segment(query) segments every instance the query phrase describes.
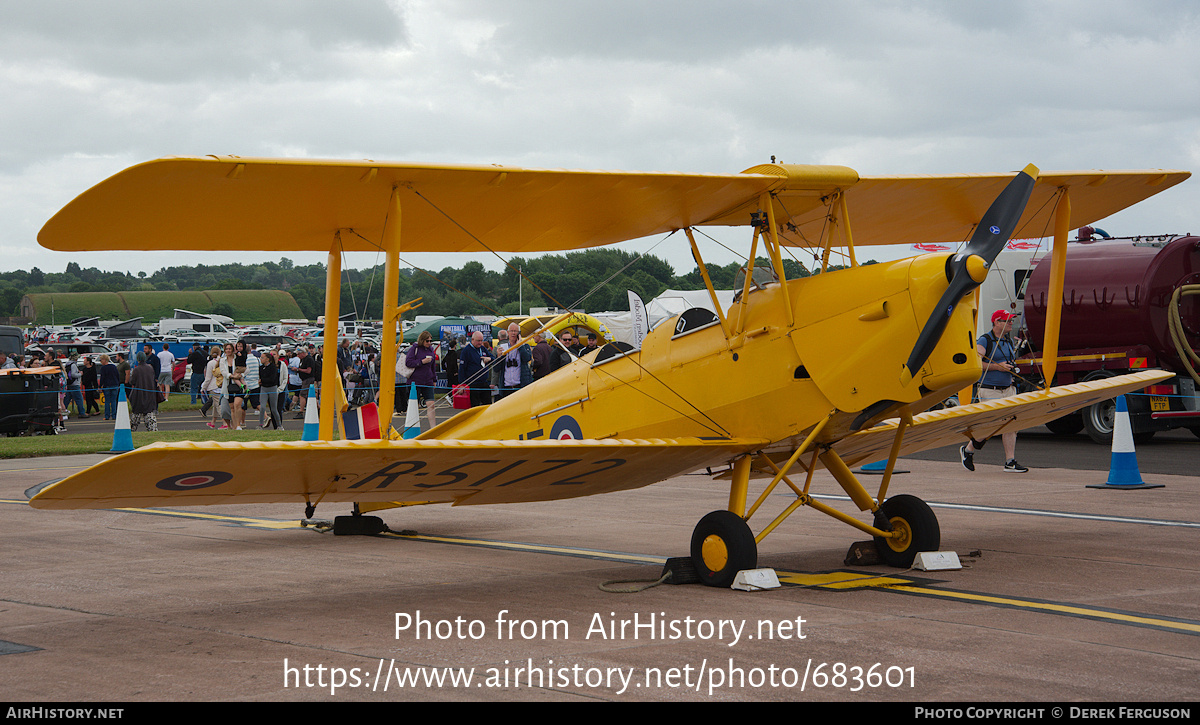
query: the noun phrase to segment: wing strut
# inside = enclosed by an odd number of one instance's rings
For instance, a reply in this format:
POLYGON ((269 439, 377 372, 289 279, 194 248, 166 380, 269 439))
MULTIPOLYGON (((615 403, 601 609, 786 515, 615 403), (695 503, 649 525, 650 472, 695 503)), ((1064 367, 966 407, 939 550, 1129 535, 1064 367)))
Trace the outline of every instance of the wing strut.
POLYGON ((705 284, 726 340, 730 337, 729 325, 716 294, 714 286, 710 278, 706 267, 694 238, 693 230, 689 227, 683 230, 689 240, 692 253, 705 284))
MULTIPOLYGON (((385 254, 384 300, 382 313, 383 323, 380 358, 380 372, 391 370, 397 358, 397 341, 399 317, 402 311, 398 306, 401 233, 401 206, 398 187, 393 187, 389 205, 389 213, 382 238, 385 254)), ((390 437, 395 404, 395 387, 389 384, 380 384, 379 411, 381 429, 390 437)), ((381 374, 381 380, 387 379, 381 374)))
MULTIPOLYGON (((323 344, 324 348, 322 366, 320 373, 323 390, 327 393, 333 391, 339 377, 336 354, 339 313, 341 266, 341 254, 344 248, 340 229, 335 234, 327 258, 327 271, 325 309, 325 323, 323 333, 323 344)), ((319 440, 332 441, 337 417, 337 405, 336 396, 331 394, 319 395, 319 440)), ((381 422, 385 420, 380 410, 381 422)), ((310 399, 308 405, 314 404, 310 399)))
POLYGON ((1045 325, 1042 358, 1042 370, 1046 390, 1051 386, 1056 372, 1065 272, 1067 237, 1070 229, 1071 205, 1069 188, 1065 186, 1060 188, 1061 196, 1055 210, 1054 231, 1047 305, 1047 315, 1045 325))

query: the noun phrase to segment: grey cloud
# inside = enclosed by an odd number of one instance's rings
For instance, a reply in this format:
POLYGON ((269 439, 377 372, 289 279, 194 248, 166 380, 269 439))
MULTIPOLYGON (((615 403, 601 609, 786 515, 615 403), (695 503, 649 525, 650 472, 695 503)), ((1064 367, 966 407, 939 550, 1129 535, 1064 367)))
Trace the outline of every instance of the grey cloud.
POLYGON ((0 35, 7 56, 38 65, 48 62, 56 66, 104 76, 131 78, 160 83, 200 78, 219 79, 332 74, 338 70, 334 52, 344 48, 398 46, 406 40, 403 24, 398 12, 383 0, 342 0, 334 4, 317 0, 263 0, 259 1, 215 0, 204 2, 159 2, 132 0, 121 2, 74 2, 67 0, 41 0, 28 3, 5 3, 0 35))

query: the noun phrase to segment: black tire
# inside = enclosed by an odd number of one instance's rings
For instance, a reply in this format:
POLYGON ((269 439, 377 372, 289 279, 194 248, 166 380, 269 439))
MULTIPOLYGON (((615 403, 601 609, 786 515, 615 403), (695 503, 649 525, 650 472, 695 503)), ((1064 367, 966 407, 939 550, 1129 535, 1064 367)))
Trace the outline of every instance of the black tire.
POLYGON ((695 570, 704 584, 716 587, 730 587, 739 571, 757 568, 757 546, 751 530, 742 518, 727 510, 718 510, 708 514, 699 521, 692 535, 690 553, 695 570))
POLYGON ((1049 421, 1044 425, 1053 433, 1057 435, 1073 435, 1078 433, 1084 429, 1083 415, 1079 413, 1072 413, 1057 419, 1049 421))
POLYGON ((1200 439, 1200 426, 1194 426, 1188 428, 1194 436, 1200 439))
POLYGON ((892 524, 894 530, 900 529, 906 534, 900 539, 876 537, 874 541, 881 557, 890 566, 907 569, 911 567, 917 553, 935 551, 940 547, 940 527, 936 517, 931 508, 920 499, 914 496, 901 494, 887 499, 880 507, 882 512, 892 524))
POLYGON ((1083 417, 1084 429, 1088 436, 1096 443, 1104 445, 1111 445, 1112 441, 1116 409, 1115 400, 1109 399, 1094 404, 1083 410, 1083 417))
MULTIPOLYGON (((1114 399, 1110 399, 1098 402, 1081 411, 1085 433, 1096 443, 1111 446, 1116 413, 1116 403, 1114 399)), ((1102 370, 1092 372, 1084 378, 1084 382, 1112 377, 1114 373, 1102 370)))

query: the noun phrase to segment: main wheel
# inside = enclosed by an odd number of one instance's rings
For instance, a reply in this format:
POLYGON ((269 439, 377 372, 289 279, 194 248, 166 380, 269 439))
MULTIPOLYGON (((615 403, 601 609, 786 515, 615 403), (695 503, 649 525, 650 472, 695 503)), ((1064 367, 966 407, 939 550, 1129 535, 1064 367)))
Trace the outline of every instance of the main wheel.
POLYGON ((690 551, 694 567, 704 584, 716 587, 730 587, 739 571, 757 568, 757 546, 751 530, 742 518, 727 510, 718 510, 708 514, 699 521, 692 535, 690 551))
POLYGON ((918 552, 937 551, 940 545, 940 529, 937 519, 930 507, 917 497, 909 495, 897 495, 886 500, 879 508, 891 523, 894 532, 899 532, 900 536, 892 538, 875 537, 874 541, 881 557, 888 565, 901 568, 910 568, 918 552))

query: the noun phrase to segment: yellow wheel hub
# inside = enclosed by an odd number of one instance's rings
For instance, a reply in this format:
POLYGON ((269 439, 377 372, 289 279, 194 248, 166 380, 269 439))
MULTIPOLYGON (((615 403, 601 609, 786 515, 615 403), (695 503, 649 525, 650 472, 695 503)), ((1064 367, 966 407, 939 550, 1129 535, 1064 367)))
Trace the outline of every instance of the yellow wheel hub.
POLYGON ((729 556, 727 547, 724 541, 720 536, 713 534, 706 537, 702 544, 701 551, 703 560, 706 567, 711 571, 718 572, 723 570, 728 562, 729 556))
POLYGON ((886 539, 888 546, 894 551, 901 553, 907 550, 912 541, 912 532, 911 528, 905 519, 896 517, 889 520, 893 528, 891 536, 886 539))

